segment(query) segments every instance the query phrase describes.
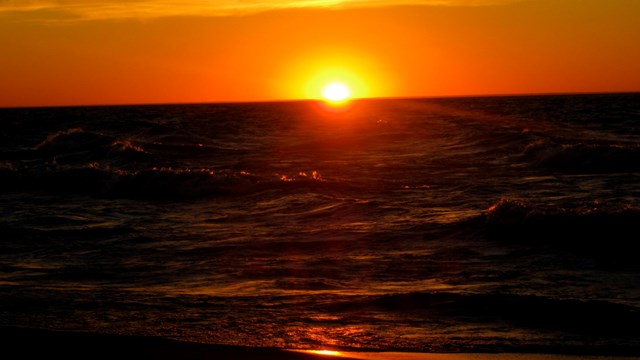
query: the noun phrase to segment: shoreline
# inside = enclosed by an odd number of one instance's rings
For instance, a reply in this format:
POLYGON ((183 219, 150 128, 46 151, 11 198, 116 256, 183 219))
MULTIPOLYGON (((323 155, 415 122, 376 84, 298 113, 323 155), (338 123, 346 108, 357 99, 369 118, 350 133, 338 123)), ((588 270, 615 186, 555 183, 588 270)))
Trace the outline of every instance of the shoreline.
POLYGON ((581 359, 604 360, 640 360, 640 356, 606 355, 538 354, 530 353, 439 353, 348 351, 327 351, 293 350, 273 348, 261 348, 226 345, 219 345, 188 342, 156 337, 103 334, 95 333, 42 330, 18 327, 0 326, 0 336, 3 338, 5 354, 19 354, 21 359, 37 356, 56 357, 61 356, 66 359, 107 358, 112 359, 119 356, 158 359, 183 359, 187 360, 206 359, 224 360, 229 359, 252 360, 262 359, 269 360, 399 360, 550 360, 576 360, 581 359))

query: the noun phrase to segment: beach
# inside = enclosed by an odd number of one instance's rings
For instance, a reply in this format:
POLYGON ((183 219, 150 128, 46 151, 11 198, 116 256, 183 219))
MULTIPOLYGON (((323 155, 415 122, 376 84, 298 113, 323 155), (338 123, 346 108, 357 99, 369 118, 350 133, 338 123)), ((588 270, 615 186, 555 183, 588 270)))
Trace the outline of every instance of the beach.
POLYGON ((172 359, 195 360, 206 359, 229 360, 328 360, 332 359, 357 360, 576 360, 580 359, 603 360, 625 360, 640 359, 640 357, 606 356, 506 353, 451 353, 447 354, 399 352, 350 352, 319 350, 315 351, 216 345, 177 341, 168 339, 75 332, 59 332, 23 328, 1 327, 0 331, 3 341, 3 351, 8 354, 19 355, 15 358, 30 358, 44 356, 51 358, 76 359, 116 358, 121 357, 127 358, 168 360, 172 359))

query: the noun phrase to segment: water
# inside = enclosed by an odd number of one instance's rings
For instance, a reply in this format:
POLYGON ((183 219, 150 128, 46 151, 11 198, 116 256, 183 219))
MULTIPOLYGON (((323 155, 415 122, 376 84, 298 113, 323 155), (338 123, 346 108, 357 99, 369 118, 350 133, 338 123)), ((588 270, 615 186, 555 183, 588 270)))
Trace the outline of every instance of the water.
POLYGON ((212 343, 284 347, 419 351, 524 351, 640 354, 640 266, 635 252, 640 218, 640 94, 591 95, 430 99, 359 100, 339 110, 309 102, 19 109, 0 109, 0 295, 0 325, 167 337, 212 343))

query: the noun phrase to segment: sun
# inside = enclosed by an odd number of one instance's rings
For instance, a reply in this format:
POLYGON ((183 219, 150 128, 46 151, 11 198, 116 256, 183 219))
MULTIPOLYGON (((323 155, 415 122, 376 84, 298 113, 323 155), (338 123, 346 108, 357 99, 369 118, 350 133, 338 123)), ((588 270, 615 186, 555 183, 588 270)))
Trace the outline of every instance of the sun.
POLYGON ((349 87, 343 83, 339 82, 333 82, 328 84, 323 88, 322 93, 323 97, 328 101, 334 103, 347 101, 351 96, 351 91, 349 87))

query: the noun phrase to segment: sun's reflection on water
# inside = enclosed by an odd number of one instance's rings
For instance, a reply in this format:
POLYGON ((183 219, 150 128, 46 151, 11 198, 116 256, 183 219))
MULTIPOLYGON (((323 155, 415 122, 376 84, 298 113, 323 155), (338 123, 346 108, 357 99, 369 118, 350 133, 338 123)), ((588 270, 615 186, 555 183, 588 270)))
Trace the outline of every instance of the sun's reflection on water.
POLYGON ((307 350, 308 353, 316 354, 321 355, 337 356, 341 356, 343 354, 339 351, 325 350, 307 350))

